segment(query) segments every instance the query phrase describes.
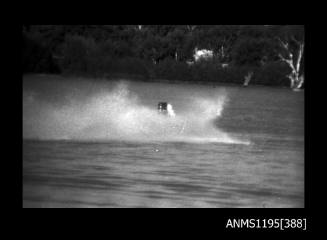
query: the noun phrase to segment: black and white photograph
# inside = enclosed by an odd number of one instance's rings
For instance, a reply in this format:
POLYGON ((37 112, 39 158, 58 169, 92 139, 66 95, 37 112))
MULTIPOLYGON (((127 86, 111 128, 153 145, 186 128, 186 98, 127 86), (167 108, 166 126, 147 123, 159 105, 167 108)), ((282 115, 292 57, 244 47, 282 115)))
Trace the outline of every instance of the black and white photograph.
POLYGON ((22 105, 22 208, 305 208, 305 159, 304 155, 305 31, 304 25, 30 25, 22 24, 23 46, 22 105))

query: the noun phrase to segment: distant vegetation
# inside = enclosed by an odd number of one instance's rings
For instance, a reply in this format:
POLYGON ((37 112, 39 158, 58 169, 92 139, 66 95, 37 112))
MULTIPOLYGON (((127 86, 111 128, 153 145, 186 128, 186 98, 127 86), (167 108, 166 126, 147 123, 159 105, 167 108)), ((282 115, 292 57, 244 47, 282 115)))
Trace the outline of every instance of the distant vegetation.
POLYGON ((248 76, 247 83, 268 85, 299 87, 304 87, 303 47, 304 43, 304 26, 295 25, 165 25, 23 25, 23 73, 37 72, 42 73, 57 73, 75 75, 112 78, 119 77, 126 77, 146 79, 163 79, 193 82, 218 82, 243 84, 246 76, 248 76), (213 51, 213 57, 194 61, 195 49, 207 49, 213 51))

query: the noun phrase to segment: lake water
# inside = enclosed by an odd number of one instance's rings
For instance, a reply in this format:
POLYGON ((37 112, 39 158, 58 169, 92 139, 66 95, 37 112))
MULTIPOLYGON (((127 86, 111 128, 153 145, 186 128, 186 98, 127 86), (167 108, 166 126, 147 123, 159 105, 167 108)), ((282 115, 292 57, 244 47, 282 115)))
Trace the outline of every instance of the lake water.
POLYGON ((251 86, 247 88, 231 86, 212 86, 185 84, 151 83, 120 81, 116 82, 79 80, 46 75, 27 75, 23 80, 23 207, 225 207, 233 208, 244 207, 256 208, 285 207, 304 207, 304 92, 291 92, 287 89, 251 86), (173 106, 177 117, 173 118, 158 115, 156 109, 159 101, 169 101, 173 106))

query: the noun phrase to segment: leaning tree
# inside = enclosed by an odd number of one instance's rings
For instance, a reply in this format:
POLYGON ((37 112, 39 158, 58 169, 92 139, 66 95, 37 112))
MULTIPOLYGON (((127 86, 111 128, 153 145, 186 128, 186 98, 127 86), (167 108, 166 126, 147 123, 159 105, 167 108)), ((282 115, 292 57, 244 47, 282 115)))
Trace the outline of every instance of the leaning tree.
POLYGON ((294 26, 284 26, 280 29, 279 36, 276 37, 278 42, 278 55, 279 59, 287 64, 290 68, 290 72, 287 76, 290 80, 290 88, 295 91, 300 89, 304 83, 304 27, 301 25, 296 25, 294 26))

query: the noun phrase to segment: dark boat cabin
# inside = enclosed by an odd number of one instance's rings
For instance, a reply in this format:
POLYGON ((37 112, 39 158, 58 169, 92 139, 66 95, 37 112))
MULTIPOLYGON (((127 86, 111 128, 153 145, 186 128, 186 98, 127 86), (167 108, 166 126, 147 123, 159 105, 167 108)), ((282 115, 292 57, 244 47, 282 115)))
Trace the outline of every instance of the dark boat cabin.
POLYGON ((159 102, 158 105, 158 112, 161 114, 163 114, 170 117, 175 117, 175 114, 173 108, 171 104, 166 102, 159 102))
POLYGON ((166 102, 159 102, 158 105, 158 112, 162 114, 166 115, 168 114, 167 109, 168 103, 166 102))

